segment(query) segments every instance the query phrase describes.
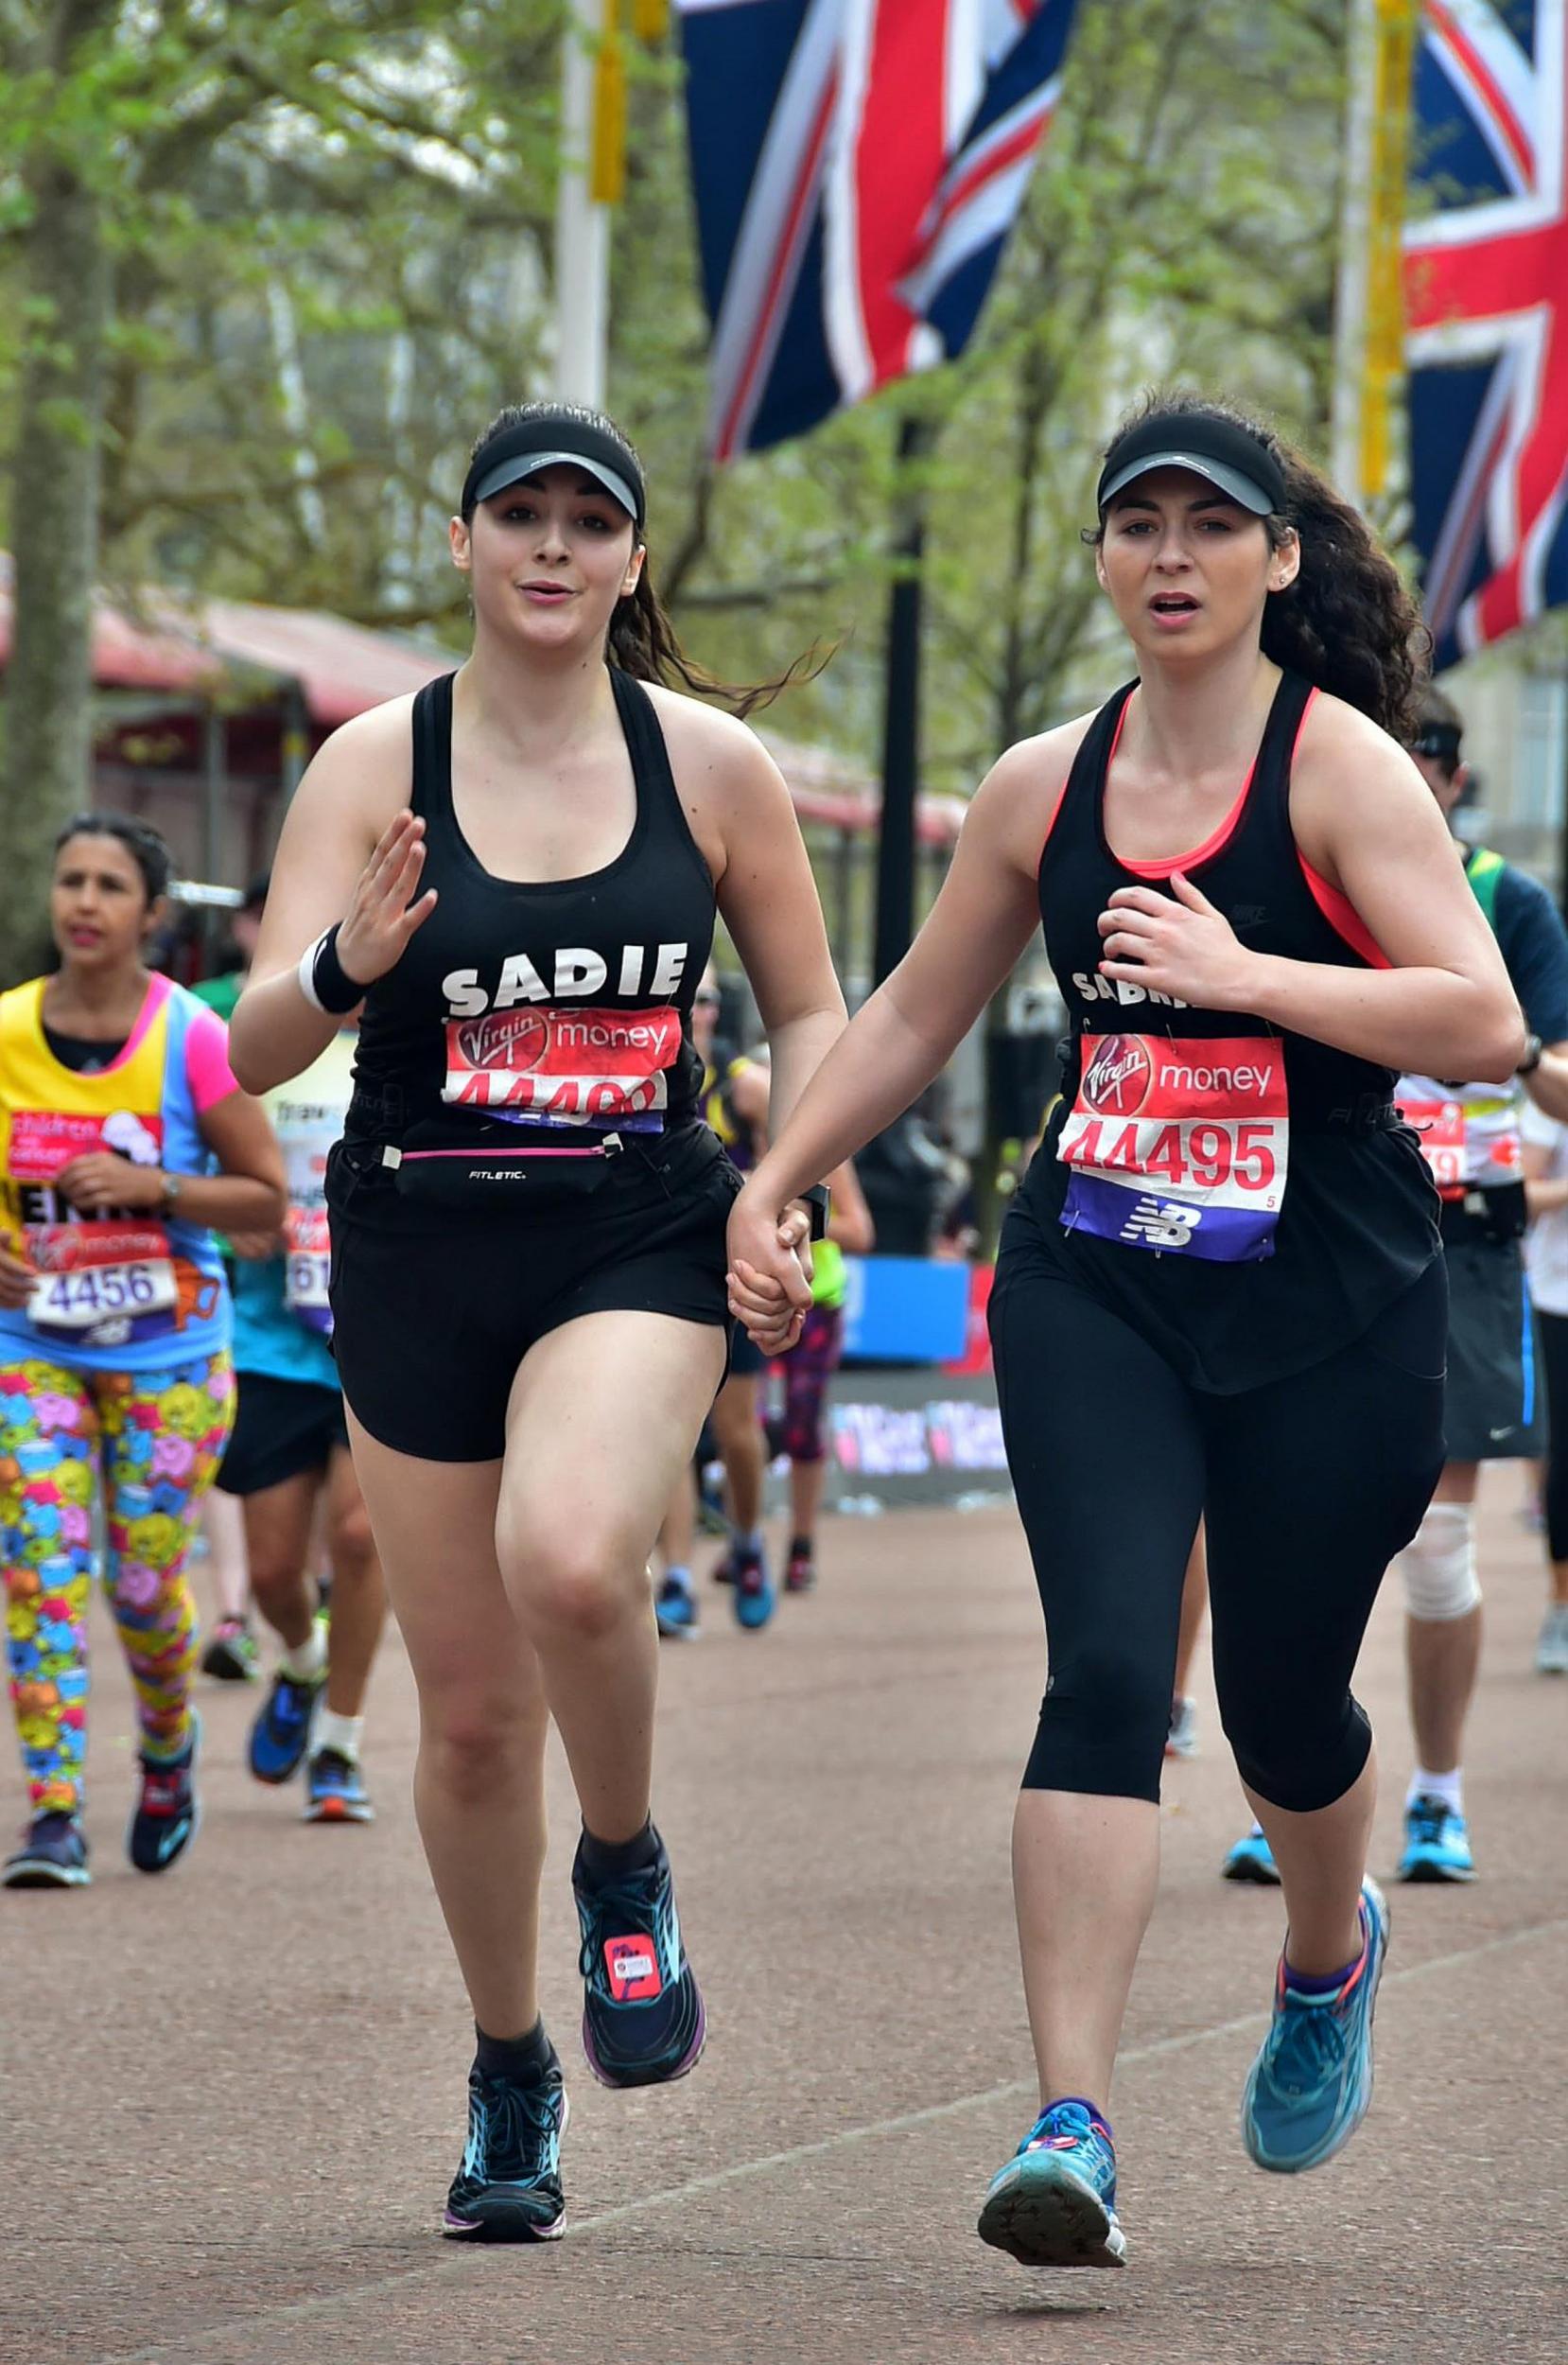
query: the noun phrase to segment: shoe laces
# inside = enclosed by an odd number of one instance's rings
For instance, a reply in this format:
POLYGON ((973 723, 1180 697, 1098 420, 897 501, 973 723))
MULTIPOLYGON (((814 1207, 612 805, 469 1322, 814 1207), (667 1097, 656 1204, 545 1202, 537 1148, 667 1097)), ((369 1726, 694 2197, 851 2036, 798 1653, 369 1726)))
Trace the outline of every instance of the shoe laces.
POLYGON ((603 1933, 618 1935, 645 1930, 653 1936, 662 1971, 676 1950, 666 1942, 672 1915, 668 1869, 663 1859, 602 1883, 593 1881, 579 1891, 584 1925, 579 1971, 604 1998, 611 1993, 602 1960, 603 1933))
POLYGON ((186 1803, 189 1767, 160 1768, 144 1763, 141 1813, 156 1816, 168 1816, 179 1813, 186 1803))
POLYGON ((1444 1831, 1453 1811, 1440 1799, 1423 1796, 1413 1802, 1409 1812, 1412 1840, 1420 1845, 1437 1845, 1442 1842, 1444 1831))
POLYGON ((1313 2093, 1338 2076, 1345 2061, 1347 2034, 1336 1995, 1316 2002, 1299 1996, 1286 1987, 1282 2004, 1270 2031, 1266 2065, 1271 2081, 1282 2091, 1298 2096, 1313 2093))
POLYGON ((463 2166, 467 2173, 488 2180, 531 2181, 550 2171, 558 2129, 558 2082, 549 2076, 527 2083, 476 2069, 471 2077, 471 2122, 463 2166), (528 2172, 521 2178, 501 2177, 497 2170, 514 2162, 523 2164, 528 2172))

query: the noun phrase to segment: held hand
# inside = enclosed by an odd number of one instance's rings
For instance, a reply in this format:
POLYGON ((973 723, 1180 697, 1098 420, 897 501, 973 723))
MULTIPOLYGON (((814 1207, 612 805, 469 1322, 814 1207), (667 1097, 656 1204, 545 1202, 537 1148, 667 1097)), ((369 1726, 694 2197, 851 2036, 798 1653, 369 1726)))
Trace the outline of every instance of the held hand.
POLYGON ((1144 886, 1116 889, 1098 923, 1106 956, 1098 964, 1102 974, 1165 993, 1198 1007, 1245 1010, 1249 1007, 1248 976, 1253 956, 1239 943, 1228 921, 1180 871, 1171 874, 1172 897, 1144 886))
POLYGON ((34 1288, 40 1277, 35 1268, 11 1249, 0 1248, 0 1305, 12 1310, 25 1307, 29 1302, 34 1288))
POLYGON ((400 813, 383 834, 358 880, 346 915, 339 928, 336 952, 346 975, 355 983, 369 986, 395 967, 410 937, 428 916, 437 900, 436 890, 418 891, 426 855, 424 821, 407 810, 400 813))
POLYGON ((70 1162, 56 1178, 56 1187, 74 1207, 83 1214, 97 1214, 106 1210, 149 1212, 164 1206, 164 1175, 161 1168, 138 1165, 112 1151, 89 1152, 70 1162))
POLYGON ((267 1261, 282 1253, 286 1244, 282 1230, 233 1233, 226 1234, 229 1250, 236 1261, 251 1262, 267 1261))
POLYGON ((808 1228, 804 1211, 794 1202, 781 1215, 770 1210, 748 1184, 739 1197, 728 1219, 729 1271, 727 1276, 730 1309, 758 1345, 770 1355, 786 1352, 796 1343, 811 1300, 810 1286, 794 1249, 808 1228))

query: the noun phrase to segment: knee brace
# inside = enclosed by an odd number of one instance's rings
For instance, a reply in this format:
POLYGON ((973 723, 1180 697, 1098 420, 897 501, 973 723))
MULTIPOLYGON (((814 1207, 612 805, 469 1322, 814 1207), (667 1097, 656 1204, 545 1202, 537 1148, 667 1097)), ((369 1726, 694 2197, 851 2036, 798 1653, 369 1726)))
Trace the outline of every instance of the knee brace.
POLYGON ((1415 1619, 1435 1622, 1455 1620, 1477 1606, 1483 1597, 1476 1574, 1473 1505, 1457 1503, 1430 1504, 1414 1539, 1397 1558, 1404 1582, 1407 1611, 1415 1619))

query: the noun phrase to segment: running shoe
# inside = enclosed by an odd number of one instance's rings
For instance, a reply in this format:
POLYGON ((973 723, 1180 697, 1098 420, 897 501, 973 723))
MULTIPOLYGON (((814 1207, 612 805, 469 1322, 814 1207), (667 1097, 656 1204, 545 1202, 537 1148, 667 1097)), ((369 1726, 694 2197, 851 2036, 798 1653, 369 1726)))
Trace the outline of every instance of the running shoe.
POLYGON ((1538 1639, 1534 1663, 1536 1671, 1542 1674, 1568 1674, 1568 1603, 1553 1604, 1549 1607, 1538 1639))
POLYGON ((1177 1695, 1173 1698, 1170 1721, 1164 1750, 1165 1757, 1176 1759, 1192 1759, 1197 1754, 1195 1702, 1188 1697, 1177 1695))
POLYGON ((1261 1831, 1251 1831, 1231 1848, 1222 1865, 1221 1877, 1229 1881, 1264 1885, 1279 1885, 1281 1877, 1266 1837, 1261 1831))
POLYGON ((591 1881, 580 1844, 571 1878, 582 1934, 580 1967, 585 1985, 583 2040, 590 2069, 602 2085, 628 2088, 669 2081, 686 2075, 698 2062, 706 2036, 703 2000, 683 1946, 668 1853, 655 1832, 656 1855, 653 1863, 601 1884, 591 1881))
POLYGON ((325 1687, 325 1673, 309 1679, 295 1678, 281 1668, 275 1673, 269 1695, 253 1723, 249 1742, 249 1765, 254 1778, 269 1784, 281 1784, 290 1779, 306 1755, 317 1705, 325 1687))
POLYGON ((695 1638, 699 1629, 699 1613, 697 1601, 690 1585, 676 1578, 665 1576, 655 1602, 655 1618, 659 1635, 665 1638, 695 1638))
POLYGON ((1109 2130, 1081 2101, 1063 2101, 1043 2111, 1015 2155, 992 2180, 977 2225, 981 2239, 1030 2266, 1120 2268, 1125 2263, 1126 2240, 1117 2216, 1115 2154, 1109 2130))
POLYGON ((1341 1987, 1324 1995, 1302 1994, 1288 1986, 1283 1956, 1279 1966, 1272 2025, 1248 2076, 1242 2105, 1242 2138, 1252 2160, 1263 2169, 1284 2174, 1303 2172, 1326 2163, 1346 2145, 1367 2113, 1373 2089, 1371 2033, 1377 1988, 1386 1950, 1389 1923, 1386 1904, 1374 1881, 1363 1882, 1360 1918, 1363 1936, 1362 1953, 1341 1987))
POLYGON ((799 1594, 814 1590, 818 1581, 811 1544, 797 1538, 792 1544, 785 1574, 784 1586, 788 1594, 799 1594))
POLYGON ((776 1605, 776 1595, 764 1550, 759 1548, 749 1549, 737 1545, 732 1551, 734 1595, 733 1603, 736 1620, 743 1629, 758 1631, 769 1622, 776 1605))
POLYGON ((148 1874, 165 1871, 186 1850, 200 1825, 200 1806, 194 1780, 194 1768, 200 1737, 200 1720, 192 1713, 190 1734, 184 1750, 173 1761, 139 1756, 140 1791, 127 1831, 127 1852, 133 1867, 148 1874))
POLYGON ((1473 1858, 1464 1817, 1436 1796, 1418 1796, 1406 1809, 1404 1821, 1405 1844, 1395 1876, 1403 1883, 1469 1883, 1474 1879, 1473 1858))
POLYGON ((462 2162, 450 2186, 444 2217, 444 2233, 449 2236, 492 2241, 540 2241, 559 2238, 566 2223, 559 2151, 569 2113, 560 2063, 551 2047, 549 2064, 538 2080, 524 2083, 471 2068, 468 2083, 468 2134, 462 2162))
POLYGON ((200 1660, 201 1672, 217 1679, 228 1682, 253 1682, 259 1679, 260 1668, 258 1646, 246 1618, 226 1618, 217 1624, 200 1660))
POLYGON ((23 1834, 23 1845, 0 1865, 0 1887, 29 1888, 87 1885, 90 1880, 87 1843, 76 1816, 62 1811, 50 1811, 36 1815, 23 1834))
POLYGON ((338 1823, 369 1824, 375 1820, 375 1812, 357 1761, 329 1747, 311 1753, 306 1763, 305 1786, 306 1797, 302 1818, 308 1823, 338 1823))

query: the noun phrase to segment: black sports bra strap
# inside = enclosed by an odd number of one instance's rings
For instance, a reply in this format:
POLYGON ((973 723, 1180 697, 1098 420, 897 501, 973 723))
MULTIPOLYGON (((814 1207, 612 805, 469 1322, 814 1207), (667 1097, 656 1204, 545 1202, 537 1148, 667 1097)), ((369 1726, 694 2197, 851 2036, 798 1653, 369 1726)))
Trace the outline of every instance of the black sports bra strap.
POLYGON ((454 674, 446 674, 427 683, 415 694, 412 710, 412 762, 410 810, 427 818, 449 821, 452 815, 452 782, 451 751, 454 674))

